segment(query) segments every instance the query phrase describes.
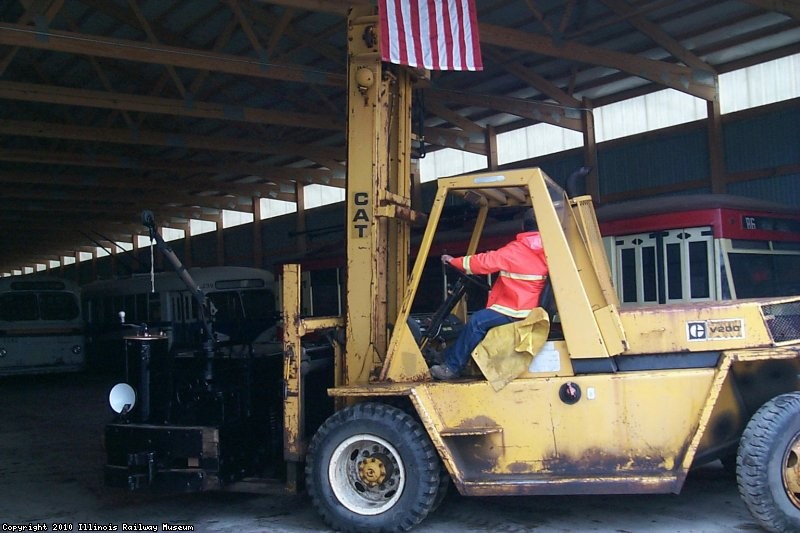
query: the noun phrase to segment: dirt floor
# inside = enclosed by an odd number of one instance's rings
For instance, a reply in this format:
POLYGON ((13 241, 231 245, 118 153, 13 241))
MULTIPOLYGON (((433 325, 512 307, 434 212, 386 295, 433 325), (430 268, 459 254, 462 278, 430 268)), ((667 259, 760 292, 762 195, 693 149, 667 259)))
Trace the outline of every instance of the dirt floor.
MULTIPOLYGON (((95 531, 107 530, 164 531, 163 524, 193 526, 195 532, 296 532, 327 531, 305 496, 210 493, 163 498, 108 489, 103 485, 104 452, 102 442, 104 424, 112 418, 105 398, 112 383, 101 376, 81 375, 0 378, 0 532, 13 530, 12 526, 47 526, 46 530, 95 531)), ((716 463, 692 473, 680 495, 466 498, 451 491, 442 506, 415 531, 502 532, 576 532, 580 531, 665 533, 761 531, 738 496, 735 480, 716 463)))

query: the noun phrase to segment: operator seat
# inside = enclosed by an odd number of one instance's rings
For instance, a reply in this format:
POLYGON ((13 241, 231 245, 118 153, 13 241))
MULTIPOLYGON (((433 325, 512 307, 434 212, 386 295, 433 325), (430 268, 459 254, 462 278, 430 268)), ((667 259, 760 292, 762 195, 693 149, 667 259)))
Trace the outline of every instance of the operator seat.
POLYGON ((560 325, 560 321, 556 320, 558 314, 558 310, 552 288, 551 278, 548 276, 545 281, 539 300, 539 307, 543 308, 546 312, 550 321, 550 332, 548 338, 549 340, 558 339, 563 339, 563 334, 560 325))

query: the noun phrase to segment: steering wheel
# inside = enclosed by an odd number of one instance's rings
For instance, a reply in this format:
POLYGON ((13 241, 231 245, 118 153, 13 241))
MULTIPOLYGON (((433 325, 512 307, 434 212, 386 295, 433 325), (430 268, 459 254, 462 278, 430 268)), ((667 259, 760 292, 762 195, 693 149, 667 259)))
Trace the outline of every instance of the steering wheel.
POLYGON ((475 275, 471 275, 464 272, 455 267, 449 263, 444 263, 449 270, 455 273, 462 279, 476 287, 483 290, 487 292, 490 291, 491 287, 482 277, 475 275))

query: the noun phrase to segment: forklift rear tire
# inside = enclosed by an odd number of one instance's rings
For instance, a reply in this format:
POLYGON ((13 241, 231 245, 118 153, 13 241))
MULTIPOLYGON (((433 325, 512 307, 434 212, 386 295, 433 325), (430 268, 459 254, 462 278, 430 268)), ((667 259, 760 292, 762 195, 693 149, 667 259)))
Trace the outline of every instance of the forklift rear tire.
POLYGON ((440 487, 441 461, 426 432, 414 418, 400 409, 385 404, 368 402, 347 407, 332 415, 318 430, 309 447, 306 470, 306 486, 315 507, 326 523, 334 529, 344 531, 407 531, 422 521, 433 508, 440 487))
POLYGON ((737 480, 740 494, 752 514, 766 530, 773 532, 800 532, 800 392, 793 392, 778 396, 768 401, 753 415, 742 436, 737 456, 737 480))

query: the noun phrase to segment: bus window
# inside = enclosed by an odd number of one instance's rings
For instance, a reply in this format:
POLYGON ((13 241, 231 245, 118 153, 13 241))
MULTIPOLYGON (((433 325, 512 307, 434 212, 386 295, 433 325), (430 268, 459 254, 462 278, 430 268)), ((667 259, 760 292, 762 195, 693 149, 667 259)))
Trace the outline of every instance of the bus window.
POLYGON ((711 282, 710 273, 711 273, 709 241, 697 241, 693 242, 689 242, 688 246, 690 294, 692 299, 705 299, 710 298, 710 286, 711 282))
POLYGON ((682 277, 683 264, 680 244, 676 243, 665 244, 665 266, 667 293, 667 301, 681 301, 683 296, 682 277))
POLYGON ((616 238, 615 243, 617 250, 618 272, 617 284, 622 303, 656 303, 658 299, 658 281, 656 251, 656 239, 654 234, 641 234, 616 238))
POLYGON ((265 290, 243 291, 240 294, 245 316, 250 319, 265 319, 274 320, 276 315, 275 298, 272 291, 264 289, 265 290))
POLYGON ((729 253, 730 267, 737 298, 746 298, 776 296, 787 296, 800 294, 800 255, 771 255, 755 253, 729 253))
POLYGON ((69 293, 57 292, 44 292, 40 294, 40 311, 42 320, 72 320, 76 318, 81 314, 75 296, 69 293))
POLYGON ((713 233, 709 227, 699 227, 666 231, 663 238, 665 257, 666 302, 711 300, 713 284, 716 282, 713 269, 713 233))
POLYGON ((39 318, 38 305, 35 293, 8 293, 0 295, 0 320, 7 321, 17 321, 36 320, 39 318))
POLYGON ((239 304, 239 296, 237 292, 233 291, 225 291, 221 292, 213 292, 206 295, 216 308, 217 312, 216 317, 228 320, 242 317, 242 312, 241 307, 239 304))

